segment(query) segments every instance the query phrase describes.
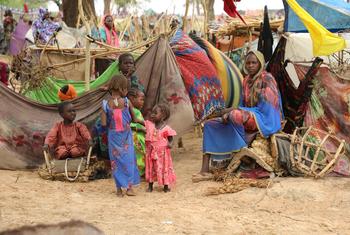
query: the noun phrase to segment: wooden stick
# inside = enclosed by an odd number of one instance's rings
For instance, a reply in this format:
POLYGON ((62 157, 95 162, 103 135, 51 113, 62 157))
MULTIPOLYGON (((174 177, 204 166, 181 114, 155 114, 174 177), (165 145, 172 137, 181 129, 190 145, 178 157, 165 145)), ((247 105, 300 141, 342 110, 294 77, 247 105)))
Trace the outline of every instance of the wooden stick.
POLYGON ((313 169, 313 168, 317 160, 319 153, 321 149, 321 148, 330 135, 330 133, 326 135, 318 146, 316 152, 314 156, 314 158, 310 167, 311 169, 312 171, 313 169))
POLYGON ((334 157, 331 161, 317 176, 318 177, 322 177, 329 171, 330 171, 333 166, 340 156, 340 153, 342 153, 345 142, 346 141, 342 141, 334 157))

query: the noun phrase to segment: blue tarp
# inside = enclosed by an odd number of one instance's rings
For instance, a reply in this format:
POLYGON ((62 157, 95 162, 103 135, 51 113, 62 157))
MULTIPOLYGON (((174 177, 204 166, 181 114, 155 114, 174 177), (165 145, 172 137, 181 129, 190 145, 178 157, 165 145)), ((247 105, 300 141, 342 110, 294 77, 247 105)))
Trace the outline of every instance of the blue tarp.
MULTIPOLYGON (((336 32, 347 29, 350 29, 350 3, 347 3, 343 0, 296 0, 301 7, 305 9, 308 13, 327 29, 332 32, 336 32)), ((283 0, 285 8, 285 15, 284 32, 307 32, 306 28, 286 2, 287 1, 283 0)))

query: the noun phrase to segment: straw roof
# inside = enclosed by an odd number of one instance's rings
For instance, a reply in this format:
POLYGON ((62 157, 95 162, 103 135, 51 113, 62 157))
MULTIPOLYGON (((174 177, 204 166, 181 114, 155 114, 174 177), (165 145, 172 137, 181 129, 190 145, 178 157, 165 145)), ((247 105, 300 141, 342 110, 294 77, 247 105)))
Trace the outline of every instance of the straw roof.
MULTIPOLYGON (((250 32, 254 33, 259 34, 260 29, 260 25, 263 21, 261 19, 253 18, 245 18, 245 20, 247 24, 245 24, 240 20, 235 18, 231 18, 226 21, 226 23, 216 30, 211 31, 219 36, 231 36, 246 35, 250 32)), ((279 27, 283 27, 283 25, 284 19, 279 19, 277 20, 270 20, 270 24, 271 28, 273 31, 277 31, 279 27)))

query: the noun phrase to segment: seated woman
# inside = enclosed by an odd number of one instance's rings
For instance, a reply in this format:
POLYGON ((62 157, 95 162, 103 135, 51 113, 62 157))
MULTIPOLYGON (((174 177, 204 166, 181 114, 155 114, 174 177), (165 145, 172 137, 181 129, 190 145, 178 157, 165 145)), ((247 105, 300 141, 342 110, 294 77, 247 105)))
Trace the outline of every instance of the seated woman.
POLYGON ((72 158, 77 157, 81 157, 86 156, 87 144, 92 145, 92 140, 89 132, 86 126, 79 122, 74 122, 76 114, 73 104, 67 101, 59 104, 58 109, 60 115, 63 119, 63 121, 56 123, 46 136, 45 141, 44 150, 48 151, 49 148, 54 149, 55 158, 60 159, 72 158))
POLYGON ((204 124, 203 137, 203 154, 202 167, 199 173, 194 175, 194 177, 211 177, 209 170, 209 163, 211 155, 227 155, 236 152, 250 144, 254 138, 255 134, 259 133, 265 138, 277 132, 281 129, 282 113, 280 96, 275 79, 272 75, 264 70, 265 63, 263 55, 257 51, 249 51, 245 59, 244 71, 247 75, 243 82, 243 93, 241 106, 236 109, 230 109, 220 118, 208 121, 204 124))

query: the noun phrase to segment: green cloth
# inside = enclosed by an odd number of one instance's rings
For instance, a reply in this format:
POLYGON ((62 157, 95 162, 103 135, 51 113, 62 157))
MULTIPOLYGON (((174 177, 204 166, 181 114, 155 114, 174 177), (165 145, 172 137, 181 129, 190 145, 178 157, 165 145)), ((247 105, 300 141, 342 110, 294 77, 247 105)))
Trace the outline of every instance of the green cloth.
MULTIPOLYGON (((145 156, 146 152, 145 143, 145 133, 140 131, 135 132, 137 131, 134 130, 135 128, 140 129, 145 127, 138 123, 131 123, 131 125, 130 125, 133 130, 134 147, 137 161, 137 164, 139 171, 140 176, 143 176, 145 172, 145 156)), ((141 111, 136 108, 133 108, 136 118, 140 120, 144 120, 143 115, 142 115, 141 111)))
MULTIPOLYGON (((65 85, 69 84, 73 85, 79 97, 81 95, 85 92, 85 81, 78 81, 68 80, 56 79, 50 76, 45 83, 45 85, 37 89, 26 92, 24 95, 29 98, 43 104, 52 104, 61 103, 58 97, 58 93, 59 89, 65 85)), ((90 89, 95 89, 99 87, 104 84, 111 79, 113 75, 119 74, 119 71, 117 62, 114 62, 108 67, 106 71, 95 80, 90 82, 90 89)))

